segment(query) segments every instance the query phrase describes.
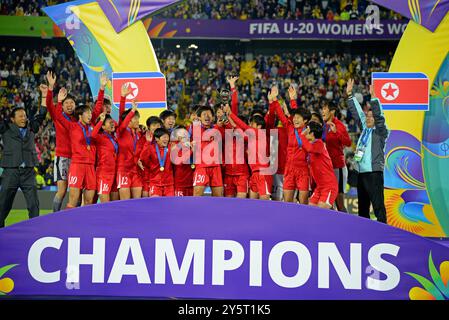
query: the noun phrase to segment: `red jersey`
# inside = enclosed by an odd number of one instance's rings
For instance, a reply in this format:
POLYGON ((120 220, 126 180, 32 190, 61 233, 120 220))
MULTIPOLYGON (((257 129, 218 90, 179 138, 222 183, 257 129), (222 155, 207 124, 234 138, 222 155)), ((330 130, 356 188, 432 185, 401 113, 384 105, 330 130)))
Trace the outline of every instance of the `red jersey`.
POLYGON ((352 142, 345 126, 341 121, 334 117, 333 122, 336 127, 336 133, 332 132, 329 125, 325 124, 323 130, 323 135, 322 139, 326 144, 327 149, 331 158, 332 162, 334 168, 343 168, 346 166, 344 152, 344 148, 351 146, 352 142))
POLYGON ((195 164, 197 168, 215 167, 220 166, 222 161, 222 146, 217 139, 220 138, 223 144, 224 128, 217 125, 215 125, 210 128, 206 128, 202 125, 196 125, 192 124, 188 129, 189 132, 192 132, 191 138, 195 143, 194 154, 195 164), (209 130, 212 129, 216 129, 213 131, 219 133, 219 137, 215 137, 209 130), (204 154, 208 159, 207 164, 203 156, 204 154), (196 134, 196 130, 200 130, 201 135, 196 134), (215 155, 215 150, 218 150, 219 154, 215 155), (201 140, 197 139, 201 136, 201 140))
POLYGON ((182 145, 182 148, 180 143, 174 143, 173 146, 172 152, 178 151, 178 158, 183 161, 179 164, 174 164, 174 182, 175 188, 185 188, 193 186, 193 179, 194 167, 192 170, 191 163, 191 157, 192 151, 186 146, 182 145), (184 163, 184 160, 188 160, 188 163, 184 163), (184 156, 183 154, 184 151, 184 156))
POLYGON ((132 129, 127 127, 129 124, 135 113, 134 111, 130 111, 124 121, 120 123, 117 131, 118 135, 119 151, 117 165, 118 171, 133 172, 137 173, 137 163, 139 159, 140 151, 138 148, 138 144, 140 146, 143 144, 139 144, 139 133, 132 129))
POLYGON ((309 162, 310 164, 311 174, 318 188, 325 188, 338 189, 338 185, 336 177, 333 168, 331 159, 324 143, 321 139, 317 139, 312 143, 308 141, 306 137, 303 134, 299 134, 300 138, 302 142, 303 148, 308 152, 310 157, 309 162))
POLYGON ((307 159, 307 153, 301 145, 300 147, 300 141, 297 140, 301 134, 303 127, 295 129, 291 119, 288 119, 284 114, 279 103, 276 101, 273 103, 276 104, 276 112, 279 118, 283 125, 287 130, 288 135, 287 154, 285 166, 285 169, 292 167, 299 168, 308 168, 307 159))
POLYGON ((150 186, 167 186, 174 185, 173 170, 173 166, 170 157, 171 149, 170 145, 165 148, 160 146, 156 143, 150 143, 152 144, 147 144, 141 154, 141 161, 145 168, 145 170, 149 170, 150 180, 150 186), (160 169, 161 167, 156 149, 156 147, 159 151, 160 158, 163 163, 164 170, 162 172, 160 169), (164 149, 166 151, 165 162, 164 159, 164 149))
POLYGON ((92 123, 96 123, 98 118, 101 113, 103 113, 104 92, 105 91, 100 89, 98 93, 97 100, 94 108, 92 111, 92 123))
POLYGON ((277 174, 284 174, 286 165, 287 158, 288 142, 288 129, 284 127, 277 127, 278 131, 278 154, 277 152, 278 158, 277 156, 278 162, 278 167, 277 174))
MULTIPOLYGON (((257 155, 255 160, 256 160, 254 164, 249 163, 252 173, 259 171, 261 169, 270 167, 270 163, 268 160, 268 162, 264 164, 261 160, 259 156, 259 149, 260 139, 264 139, 266 137, 261 137, 261 131, 256 129, 252 128, 235 115, 236 114, 231 113, 230 117, 240 129, 245 130, 252 131, 255 135, 256 142, 255 151, 257 155)), ((251 146, 247 146, 249 147, 247 148, 252 150, 251 146)), ((268 147, 264 150, 268 151, 268 147)), ((266 154, 262 156, 267 156, 267 154, 266 154)))
POLYGON ((68 115, 63 112, 62 103, 58 102, 57 106, 55 108, 53 101, 53 92, 50 90, 48 90, 46 101, 47 108, 54 123, 56 134, 56 156, 60 157, 71 158, 72 156, 70 134, 67 128, 62 124, 65 122, 72 122, 76 123, 76 120, 72 116, 68 115), (57 117, 57 114, 61 114, 63 117, 57 117))
MULTIPOLYGON (((116 169, 116 162, 118 155, 118 147, 119 149, 118 141, 114 133, 111 134, 104 132, 96 134, 93 134, 97 150, 96 158, 97 162, 96 172, 98 176, 102 176, 115 175, 116 169)), ((104 122, 100 121, 96 125, 101 127, 104 122)))
MULTIPOLYGON (((247 150, 246 141, 244 133, 241 129, 236 129, 232 128, 233 134, 242 136, 243 140, 243 147, 238 137, 233 137, 232 142, 232 148, 229 150, 226 149, 226 145, 224 142, 224 151, 223 155, 224 155, 223 159, 225 164, 225 174, 234 176, 249 175, 249 168, 247 162, 246 152, 247 150), (232 163, 227 165, 226 161, 226 156, 225 156, 227 152, 232 152, 232 163), (238 157, 241 162, 243 159, 243 163, 238 163, 237 162, 238 157), (242 153, 243 157, 238 156, 238 152, 242 153), (243 148, 243 150, 239 149, 243 148)), ((231 158, 231 154, 227 157, 231 158)))
MULTIPOLYGON (((226 146, 226 135, 223 145, 224 150, 223 155, 223 162, 225 165, 225 175, 231 175, 235 176, 239 175, 249 175, 249 169, 245 155, 246 148, 247 147, 243 146, 244 150, 240 150, 241 144, 237 145, 236 141, 238 141, 236 137, 233 138, 232 148, 228 151, 227 151, 226 146), (226 153, 232 151, 232 163, 228 164, 226 162, 226 153), (243 152, 243 163, 237 164, 237 156, 238 152, 243 152)), ((231 88, 232 95, 231 98, 231 109, 233 114, 238 114, 238 93, 235 88, 231 88)), ((232 126, 228 125, 225 129, 232 129, 235 133, 243 135, 243 133, 235 130, 232 126)))
POLYGON ((62 113, 56 113, 57 118, 67 130, 71 134, 69 135, 72 155, 71 159, 71 163, 82 164, 88 164, 95 165, 96 155, 96 150, 95 141, 93 137, 97 135, 101 127, 101 124, 97 124, 93 130, 91 125, 83 125, 80 121, 74 122, 64 121, 64 117, 62 113))
MULTIPOLYGON (((287 128, 285 127, 277 127, 278 131, 278 169, 277 174, 284 174, 287 160, 288 141, 289 133, 287 128)), ((297 104, 296 100, 292 100, 291 99, 290 104, 291 109, 295 109, 297 108, 297 104)), ((276 113, 276 104, 272 103, 272 113, 276 113)))

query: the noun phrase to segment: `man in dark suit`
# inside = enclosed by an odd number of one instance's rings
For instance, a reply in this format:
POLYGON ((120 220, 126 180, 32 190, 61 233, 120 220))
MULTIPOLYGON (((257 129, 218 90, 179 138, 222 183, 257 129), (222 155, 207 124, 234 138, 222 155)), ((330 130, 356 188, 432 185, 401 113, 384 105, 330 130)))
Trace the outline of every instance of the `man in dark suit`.
POLYGON ((0 133, 2 137, 4 147, 3 154, 0 165, 4 170, 2 176, 0 194, 0 228, 4 227, 6 219, 12 207, 13 202, 18 189, 21 189, 25 197, 30 219, 39 216, 39 204, 34 167, 38 164, 35 142, 35 135, 38 131, 40 126, 45 118, 47 110, 45 100, 46 100, 47 86, 41 85, 40 89, 42 94, 41 106, 32 118, 28 120, 25 108, 21 107, 16 107, 12 109, 9 119, 5 119, 3 123, 0 123, 0 133))

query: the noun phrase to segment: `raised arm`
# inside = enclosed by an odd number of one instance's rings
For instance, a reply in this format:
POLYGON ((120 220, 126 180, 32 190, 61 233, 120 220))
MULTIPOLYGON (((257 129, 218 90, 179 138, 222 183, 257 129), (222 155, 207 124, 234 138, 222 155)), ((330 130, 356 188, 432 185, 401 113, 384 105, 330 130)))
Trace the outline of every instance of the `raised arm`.
POLYGON ((55 108, 53 100, 53 91, 49 89, 48 90, 46 98, 46 103, 47 109, 52 119, 55 119, 55 108))
POLYGON ((44 120, 46 116, 47 111, 46 104, 46 100, 47 90, 46 88, 41 86, 40 89, 42 93, 41 105, 37 112, 34 116, 30 121, 30 126, 32 131, 36 133, 39 131, 39 128, 44 120))
POLYGON ((323 144, 321 143, 314 143, 312 144, 306 137, 306 136, 309 132, 309 128, 308 127, 299 135, 302 142, 302 147, 309 153, 322 153, 323 151, 323 144))
POLYGON ((349 78, 348 82, 346 92, 348 95, 348 108, 361 129, 363 130, 366 126, 366 117, 364 113, 362 108, 355 97, 352 96, 352 90, 354 82, 354 80, 349 78))
POLYGON ((104 112, 100 114, 99 119, 94 128, 91 135, 92 138, 95 139, 97 138, 102 127, 106 114, 104 112))
POLYGON ((55 109, 53 114, 54 116, 53 120, 58 122, 68 130, 70 130, 72 123, 71 121, 67 121, 64 117, 62 109, 62 105, 60 109, 59 106, 65 98, 67 95, 67 91, 65 88, 61 88, 58 93, 58 106, 56 112, 55 109))
POLYGON ((227 77, 227 80, 230 85, 232 95, 231 96, 231 107, 232 113, 237 114, 238 114, 238 92, 235 86, 235 84, 238 79, 238 77, 234 76, 236 77, 227 77))
POLYGON ((107 73, 103 72, 100 77, 100 88, 98 94, 96 103, 94 108, 92 112, 92 120, 94 123, 102 112, 103 114, 104 93, 105 87, 109 79, 108 78, 107 73))
POLYGON ((121 95, 119 107, 119 126, 121 122, 121 120, 122 114, 125 112, 126 98, 127 95, 131 93, 131 89, 127 83, 126 83, 122 85, 121 90, 121 95))
POLYGON ((286 117, 282 108, 278 101, 274 101, 273 104, 275 107, 275 111, 277 116, 285 128, 289 127, 291 124, 290 120, 286 117))
POLYGON ((229 117, 233 120, 237 127, 243 130, 246 130, 252 128, 238 117, 238 116, 231 112, 229 115, 229 117))
POLYGON ((371 101, 371 106, 374 119, 375 123, 375 133, 379 135, 386 138, 388 135, 388 130, 386 126, 385 118, 383 112, 380 102, 374 95, 374 89, 372 89, 371 97, 372 96, 373 97, 371 101))
MULTIPOLYGON (((48 84, 46 98, 46 103, 47 109, 50 114, 51 117, 54 121, 55 117, 55 112, 56 112, 53 100, 53 92, 56 79, 55 75, 52 72, 48 71, 46 75, 46 77, 48 84)), ((40 86, 42 92, 42 86, 44 85, 40 86)))
POLYGON ((125 131, 134 116, 137 109, 137 105, 133 100, 133 104, 132 109, 125 118, 119 125, 119 132, 125 131))
POLYGON ((291 109, 296 109, 298 108, 297 103, 297 93, 293 85, 290 85, 289 89, 288 90, 290 101, 290 105, 291 109))
POLYGON ((264 119, 266 124, 266 128, 269 129, 274 128, 276 116, 276 106, 272 101, 269 105, 268 111, 265 116, 264 119))

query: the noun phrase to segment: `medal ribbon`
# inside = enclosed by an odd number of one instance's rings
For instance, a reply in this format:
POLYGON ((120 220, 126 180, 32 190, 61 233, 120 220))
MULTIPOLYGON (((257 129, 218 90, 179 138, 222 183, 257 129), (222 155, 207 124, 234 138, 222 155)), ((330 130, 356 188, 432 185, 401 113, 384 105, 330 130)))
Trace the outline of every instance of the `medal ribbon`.
POLYGON ((157 145, 155 146, 158 159, 161 169, 165 164, 168 151, 168 147, 166 147, 164 148, 164 152, 163 159, 161 159, 161 155, 160 153, 159 146, 157 145))
POLYGON ((92 130, 90 126, 88 126, 88 132, 86 132, 86 130, 84 126, 79 122, 77 124, 79 125, 83 132, 83 133, 87 146, 90 147, 91 141, 91 132, 92 130))

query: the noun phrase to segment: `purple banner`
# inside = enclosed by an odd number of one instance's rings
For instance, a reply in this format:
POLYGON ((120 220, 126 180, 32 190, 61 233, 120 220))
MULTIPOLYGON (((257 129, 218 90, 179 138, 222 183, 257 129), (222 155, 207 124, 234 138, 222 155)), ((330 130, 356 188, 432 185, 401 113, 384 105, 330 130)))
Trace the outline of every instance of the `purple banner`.
POLYGON ((161 9, 173 5, 181 0, 153 0, 149 1, 141 0, 97 0, 98 3, 117 33, 121 31, 135 22, 140 20, 144 17, 156 12, 161 9))
POLYGON ((363 21, 356 21, 334 22, 319 20, 303 20, 299 21, 279 20, 249 20, 245 21, 237 20, 197 20, 165 19, 153 18, 149 27, 149 33, 150 37, 172 38, 206 38, 229 39, 322 39, 345 40, 401 39, 400 38, 407 25, 408 21, 391 21, 389 20, 381 21, 377 28, 373 28, 368 24, 363 21))
POLYGON ((449 299, 449 247, 386 225, 351 215, 302 205, 265 201, 203 197, 181 198, 160 198, 131 200, 91 206, 60 212, 17 224, 0 230, 0 293, 14 296, 170 297, 191 298, 257 299, 430 299, 449 299))
POLYGON ((374 0, 374 2, 387 8, 393 10, 423 26, 433 32, 438 26, 449 10, 449 0, 397 0, 393 1, 389 0, 374 0))

